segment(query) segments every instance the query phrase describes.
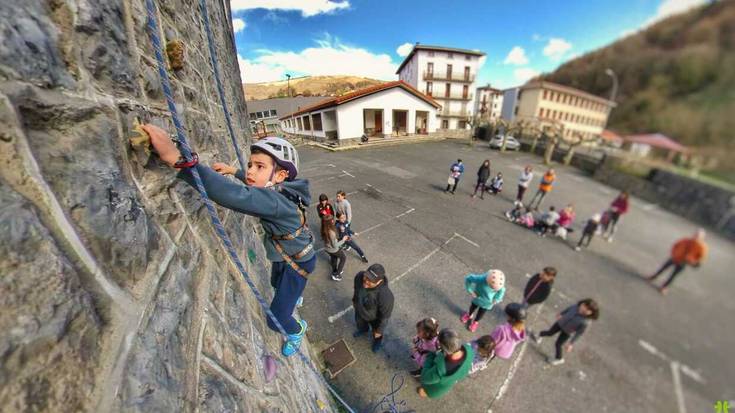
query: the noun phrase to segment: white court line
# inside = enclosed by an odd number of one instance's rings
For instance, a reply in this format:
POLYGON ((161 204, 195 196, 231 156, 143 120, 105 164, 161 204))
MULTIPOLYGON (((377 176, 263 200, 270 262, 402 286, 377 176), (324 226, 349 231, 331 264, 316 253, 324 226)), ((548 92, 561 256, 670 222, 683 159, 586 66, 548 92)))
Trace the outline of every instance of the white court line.
POLYGON ((367 184, 365 185, 371 188, 380 193, 382 193, 382 191, 370 184, 367 184))
MULTIPOLYGON (((395 283, 419 266, 430 258, 445 246, 451 241, 457 237, 476 245, 464 237, 459 234, 455 233, 440 246, 437 247, 401 274, 391 281, 391 282, 395 287, 395 283)), ((333 323, 337 320, 343 316, 348 312, 353 309, 352 304, 346 308, 328 317, 328 322, 333 323)))
POLYGON ((351 174, 344 170, 341 171, 344 173, 344 174, 353 178, 355 178, 355 176, 351 174))
POLYGON ((403 213, 396 216, 384 222, 377 224, 362 231, 355 233, 355 236, 360 236, 358 235, 364 234, 382 226, 387 223, 393 220, 409 214, 415 211, 415 208, 411 208, 403 213))
MULTIPOLYGON (((528 340, 525 340, 523 343, 518 355, 512 364, 508 372, 504 381, 498 391, 494 399, 490 402, 490 406, 487 411, 488 413, 492 413, 492 407, 494 403, 501 399, 507 390, 514 375, 522 359, 526 349, 528 345, 528 340)), ((541 303, 538 308, 534 322, 538 319, 540 313, 545 303, 541 303)))
POLYGON ((455 232, 454 235, 464 240, 474 246, 479 248, 479 246, 478 244, 455 232))
POLYGON ((639 338, 639 345, 651 354, 667 362, 676 362, 679 370, 692 379, 696 381, 701 384, 705 384, 705 380, 702 378, 701 373, 681 362, 676 360, 674 360, 667 355, 658 350, 655 346, 639 338))
POLYGON ((673 360, 670 364, 673 379, 674 389, 677 401, 678 409, 679 413, 686 413, 686 407, 684 401, 684 397, 682 389, 681 378, 679 372, 679 363, 673 360))

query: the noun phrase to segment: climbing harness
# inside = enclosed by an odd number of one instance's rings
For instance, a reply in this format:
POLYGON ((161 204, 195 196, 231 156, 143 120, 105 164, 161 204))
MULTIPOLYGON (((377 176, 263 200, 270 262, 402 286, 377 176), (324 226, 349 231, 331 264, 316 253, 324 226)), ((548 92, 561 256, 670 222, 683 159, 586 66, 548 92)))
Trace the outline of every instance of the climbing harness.
MULTIPOLYGON (((255 297, 260 306, 282 335, 287 337, 288 334, 277 318, 273 314, 263 296, 256 287, 254 282, 243 266, 231 241, 225 230, 216 210, 205 189, 200 174, 196 168, 190 168, 189 170, 194 180, 195 185, 206 207, 215 230, 225 246, 230 257, 255 297)), ((185 162, 191 162, 195 159, 192 151, 187 142, 184 130, 179 118, 177 109, 174 102, 163 56, 161 41, 158 36, 159 30, 158 23, 155 16, 155 8, 153 0, 145 0, 147 11, 149 34, 153 46, 163 90, 166 100, 175 128, 180 150, 185 162)), ((224 111, 226 121, 236 153, 242 169, 245 170, 245 165, 236 141, 217 68, 217 63, 205 0, 200 0, 200 7, 208 37, 210 54, 218 90, 224 111)), ((349 412, 354 413, 354 411, 316 369, 307 357, 298 348, 297 353, 304 364, 321 380, 333 395, 349 412)))

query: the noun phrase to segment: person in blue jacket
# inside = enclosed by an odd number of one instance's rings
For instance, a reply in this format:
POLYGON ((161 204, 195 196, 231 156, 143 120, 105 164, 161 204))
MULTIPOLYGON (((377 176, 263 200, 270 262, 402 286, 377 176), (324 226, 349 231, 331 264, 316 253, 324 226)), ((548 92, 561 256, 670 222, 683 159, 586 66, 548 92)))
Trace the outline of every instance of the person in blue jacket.
MULTIPOLYGON (((210 200, 228 209, 259 218, 265 233, 263 241, 267 256, 272 263, 271 284, 276 291, 269 308, 287 333, 282 349, 282 355, 289 357, 298 351, 307 327, 306 320, 297 321, 292 315, 297 301, 304 289, 309 275, 315 268, 316 256, 313 247, 313 235, 305 224, 304 208, 311 203, 308 180, 295 179, 298 172, 298 152, 288 141, 275 137, 266 137, 251 145, 251 154, 245 172, 223 163, 213 163, 213 169, 198 163, 197 158, 190 162, 183 161, 178 150, 166 131, 156 126, 149 124, 143 126, 161 160, 169 166, 180 169, 177 177, 195 187, 191 169, 197 169, 210 200), (233 175, 242 182, 235 182, 221 175, 233 175)), ((274 322, 268 317, 267 324, 272 330, 278 331, 274 322)))
POLYGON ((453 179, 453 188, 452 184, 448 184, 445 192, 450 192, 454 194, 456 190, 462 175, 464 172, 464 166, 461 159, 458 159, 457 162, 452 164, 450 168, 450 175, 453 179), (449 190, 452 186, 451 191, 449 190))

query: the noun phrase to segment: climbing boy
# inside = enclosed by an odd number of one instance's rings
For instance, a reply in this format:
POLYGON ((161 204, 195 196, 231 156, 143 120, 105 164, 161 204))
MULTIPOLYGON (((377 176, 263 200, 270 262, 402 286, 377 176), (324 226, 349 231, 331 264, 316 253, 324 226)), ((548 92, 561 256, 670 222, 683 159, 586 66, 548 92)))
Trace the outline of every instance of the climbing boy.
MULTIPOLYGON (((310 203, 309 185, 307 180, 296 180, 298 169, 298 153, 288 141, 274 137, 264 138, 251 145, 251 152, 246 172, 222 163, 213 163, 213 169, 200 164, 196 160, 182 165, 179 151, 165 130, 150 124, 143 126, 161 160, 169 166, 181 169, 177 177, 195 187, 191 168, 197 169, 210 199, 223 207, 259 218, 265 233, 264 242, 267 258, 272 262, 271 285, 276 290, 269 308, 288 334, 282 348, 282 355, 289 357, 297 352, 307 328, 306 320, 297 321, 292 315, 297 301, 305 288, 308 276, 314 270, 316 258, 313 248, 313 236, 305 224, 304 207, 310 203), (237 183, 221 176, 232 174, 246 185, 237 183)), ((278 331, 274 322, 268 317, 267 324, 272 330, 278 331)))

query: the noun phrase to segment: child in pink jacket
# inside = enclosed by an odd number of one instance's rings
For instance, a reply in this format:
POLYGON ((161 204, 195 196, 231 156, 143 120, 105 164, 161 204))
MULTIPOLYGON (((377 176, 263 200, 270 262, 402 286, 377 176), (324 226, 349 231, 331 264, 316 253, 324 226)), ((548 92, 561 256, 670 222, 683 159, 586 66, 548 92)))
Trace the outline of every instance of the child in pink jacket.
POLYGON ((439 324, 437 320, 433 318, 426 318, 416 323, 417 334, 412 341, 412 348, 411 357, 417 365, 418 369, 410 372, 413 377, 420 377, 423 365, 429 353, 435 352, 439 350, 438 338, 439 328, 439 324))
POLYGON ((522 304, 516 303, 510 303, 505 307, 505 312, 508 317, 508 321, 498 326, 492 331, 491 336, 495 344, 495 356, 504 359, 510 359, 517 344, 526 340, 525 322, 526 316, 526 309, 522 304))

